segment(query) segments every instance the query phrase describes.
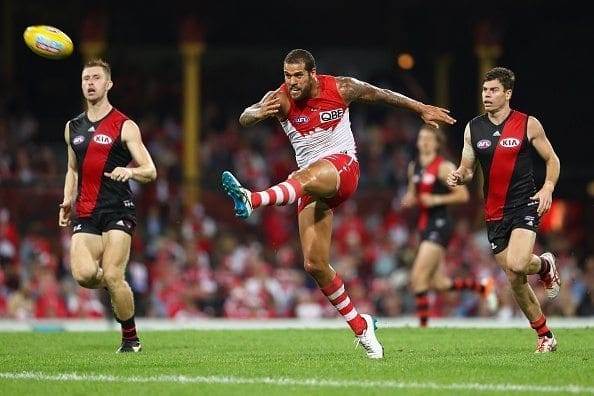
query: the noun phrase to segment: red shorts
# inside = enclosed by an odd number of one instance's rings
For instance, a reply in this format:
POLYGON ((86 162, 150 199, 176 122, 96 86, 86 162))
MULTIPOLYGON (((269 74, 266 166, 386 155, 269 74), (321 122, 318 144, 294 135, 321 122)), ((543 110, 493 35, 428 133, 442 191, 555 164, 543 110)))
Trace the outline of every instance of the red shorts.
MULTIPOLYGON (((320 198, 319 200, 327 204, 332 209, 337 207, 351 196, 356 191, 360 175, 360 169, 358 161, 352 156, 345 154, 335 154, 324 157, 323 159, 330 161, 337 170, 340 178, 339 189, 333 197, 327 198, 320 198)), ((298 213, 313 200, 312 196, 308 195, 303 195, 298 202, 298 213)))

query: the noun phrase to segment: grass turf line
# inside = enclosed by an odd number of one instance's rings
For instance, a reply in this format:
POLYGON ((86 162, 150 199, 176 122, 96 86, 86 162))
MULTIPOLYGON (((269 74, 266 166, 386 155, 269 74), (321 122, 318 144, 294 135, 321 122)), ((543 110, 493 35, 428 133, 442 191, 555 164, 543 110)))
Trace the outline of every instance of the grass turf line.
POLYGON ((118 332, 0 333, 0 388, 3 394, 41 395, 56 392, 63 394, 146 393, 150 394, 269 395, 326 395, 330 394, 361 395, 417 394, 421 395, 522 394, 594 394, 594 332, 590 329, 559 329, 554 332, 559 341, 559 349, 556 353, 533 355, 537 336, 530 329, 386 328, 376 333, 385 347, 386 358, 378 361, 367 359, 362 349, 354 349, 353 338, 347 329, 192 331, 148 331, 140 333, 144 351, 138 354, 114 354, 119 342, 118 332))

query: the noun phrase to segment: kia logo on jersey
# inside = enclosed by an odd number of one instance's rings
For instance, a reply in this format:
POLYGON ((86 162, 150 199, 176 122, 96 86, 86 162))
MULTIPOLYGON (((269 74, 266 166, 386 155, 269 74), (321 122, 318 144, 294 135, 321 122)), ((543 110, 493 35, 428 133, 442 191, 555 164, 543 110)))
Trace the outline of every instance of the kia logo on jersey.
POLYGON ((108 145, 112 143, 113 142, 112 138, 106 135, 100 134, 93 136, 93 141, 99 144, 108 145))
POLYGON ((340 108, 338 109, 331 110, 320 112, 320 118, 321 122, 327 122, 335 120, 340 119, 344 113, 343 109, 340 108))
POLYGON ((516 147, 520 145, 520 140, 516 138, 504 138, 506 139, 502 139, 499 144, 503 147, 510 148, 516 147))
POLYGON ((490 147, 491 146, 491 142, 488 140, 484 139, 479 141, 478 141, 476 145, 478 149, 486 149, 490 147))
POLYGON ((301 115, 303 116, 296 117, 293 119, 293 123, 294 125, 301 124, 305 124, 309 122, 310 121, 309 117, 305 116, 301 115))

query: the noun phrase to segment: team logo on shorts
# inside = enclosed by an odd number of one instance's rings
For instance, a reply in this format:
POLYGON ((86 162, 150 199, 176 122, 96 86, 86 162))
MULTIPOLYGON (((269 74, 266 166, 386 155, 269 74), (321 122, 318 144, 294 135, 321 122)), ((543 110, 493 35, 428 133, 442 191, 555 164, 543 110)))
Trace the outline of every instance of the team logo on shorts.
POLYGON ((123 227, 126 227, 127 229, 131 229, 133 225, 132 224, 131 222, 122 219, 117 222, 116 221, 116 225, 123 227))
POLYGON ((479 141, 478 141, 476 145, 478 149, 486 149, 490 147, 491 145, 491 141, 486 139, 484 139, 479 141))
POLYGON ((435 242, 438 242, 440 238, 439 237, 439 233, 436 231, 431 231, 428 236, 428 240, 435 242))
POLYGON ((529 216, 525 216, 524 219, 526 221, 526 225, 530 226, 534 226, 535 217, 533 216, 527 215, 529 216))

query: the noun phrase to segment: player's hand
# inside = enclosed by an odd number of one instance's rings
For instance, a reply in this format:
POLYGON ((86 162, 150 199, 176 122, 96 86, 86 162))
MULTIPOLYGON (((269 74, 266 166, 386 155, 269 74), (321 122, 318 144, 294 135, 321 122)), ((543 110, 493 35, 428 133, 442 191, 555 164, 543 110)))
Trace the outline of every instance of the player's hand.
POLYGON ((65 200, 60 204, 59 205, 59 218, 58 222, 59 226, 64 227, 70 226, 71 224, 71 210, 72 204, 69 200, 65 200))
POLYGON ((104 172, 104 176, 108 177, 112 180, 121 182, 125 182, 132 178, 133 174, 133 173, 132 169, 125 167, 117 167, 112 170, 112 172, 104 172))
POLYGON ((414 194, 410 193, 407 192, 403 197, 401 203, 401 204, 404 208, 408 208, 413 207, 416 203, 416 199, 414 194))
POLYGON ((550 209, 552 204, 552 190, 546 187, 543 187, 535 194, 529 199, 539 202, 537 210, 538 216, 542 216, 547 213, 550 209))
POLYGON ((419 196, 419 200, 422 207, 428 208, 434 206, 435 206, 435 200, 432 194, 428 193, 421 193, 419 196))
POLYGON ((452 125, 457 121, 449 115, 449 110, 443 108, 430 105, 423 104, 423 108, 421 113, 421 117, 424 122, 437 128, 439 128, 438 122, 441 122, 452 125))
POLYGON ((446 182, 448 186, 453 187, 459 186, 464 184, 464 180, 462 174, 459 170, 456 170, 449 173, 446 182))
POLYGON ((267 118, 274 115, 278 113, 281 106, 279 93, 280 89, 274 91, 270 91, 266 93, 259 103, 259 109, 258 113, 259 118, 267 118))

